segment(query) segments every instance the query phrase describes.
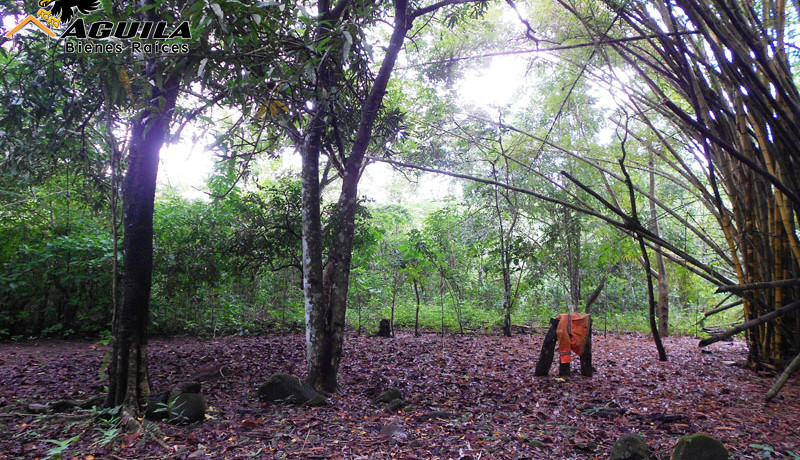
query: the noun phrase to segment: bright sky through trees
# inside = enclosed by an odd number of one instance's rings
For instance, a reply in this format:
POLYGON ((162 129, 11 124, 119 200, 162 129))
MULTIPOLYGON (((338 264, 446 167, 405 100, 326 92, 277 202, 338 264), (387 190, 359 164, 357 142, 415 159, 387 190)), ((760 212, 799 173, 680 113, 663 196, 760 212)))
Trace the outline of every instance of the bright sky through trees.
MULTIPOLYGON (((191 127, 186 127, 179 142, 165 149, 161 153, 158 181, 160 191, 170 187, 177 190, 186 198, 203 198, 207 196, 202 190, 207 190, 205 182, 214 169, 215 159, 212 153, 205 149, 207 140, 192 134, 191 127), (199 139, 193 143, 193 137, 199 139)), ((464 102, 477 108, 493 111, 499 107, 511 104, 524 78, 524 66, 516 56, 499 56, 493 58, 488 66, 467 72, 466 76, 456 84, 456 89, 464 102)), ((367 169, 361 189, 364 194, 380 203, 391 203, 401 199, 413 202, 442 199, 450 195, 460 196, 461 187, 451 179, 426 173, 411 187, 412 193, 401 196, 392 187, 396 180, 406 180, 388 164, 371 164, 367 169)), ((298 155, 283 156, 282 168, 300 170, 300 160, 298 155)), ((417 177, 412 174, 409 178, 417 177)))

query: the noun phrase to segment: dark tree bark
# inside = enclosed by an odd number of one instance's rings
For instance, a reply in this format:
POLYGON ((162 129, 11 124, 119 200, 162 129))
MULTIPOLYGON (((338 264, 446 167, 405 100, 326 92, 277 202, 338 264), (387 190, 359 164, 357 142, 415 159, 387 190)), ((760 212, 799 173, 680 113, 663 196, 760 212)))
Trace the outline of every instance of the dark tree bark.
MULTIPOLYGON (((163 80, 162 86, 152 86, 149 98, 150 106, 139 114, 134 121, 131 132, 130 147, 127 172, 123 184, 123 203, 124 215, 122 300, 115 315, 113 350, 109 367, 110 379, 106 405, 111 406, 124 405, 139 412, 146 406, 149 393, 146 355, 153 257, 153 217, 156 180, 160 150, 169 131, 181 79, 179 75, 168 75, 163 80)), ((162 72, 155 60, 146 63, 146 80, 151 80, 162 77, 162 72)))
POLYGON ((547 376, 553 361, 555 349, 557 341, 557 329, 559 321, 556 317, 550 320, 550 328, 545 336, 540 354, 540 356, 535 369, 534 376, 547 376))
MULTIPOLYGON (((322 236, 320 218, 319 155, 322 149, 322 136, 325 130, 326 100, 334 83, 330 70, 322 66, 318 78, 318 100, 313 104, 316 108, 301 152, 303 163, 302 172, 303 194, 303 260, 308 372, 306 379, 313 387, 331 392, 338 389, 337 375, 342 353, 346 309, 358 193, 358 184, 364 164, 364 158, 392 70, 411 23, 406 0, 396 0, 395 5, 395 20, 394 29, 382 64, 360 111, 360 119, 350 154, 344 161, 340 196, 338 202, 337 228, 334 234, 336 243, 329 253, 324 277, 322 258, 322 236)), ((318 36, 322 36, 329 29, 329 21, 336 20, 337 11, 331 10, 327 0, 321 0, 318 6, 321 17, 327 18, 318 24, 318 36)))
MULTIPOLYGON (((652 278, 652 269, 642 234, 637 234, 636 239, 638 240, 642 257, 643 265, 646 276, 648 289, 649 311, 649 320, 651 332, 657 349, 658 356, 660 361, 667 361, 667 355, 660 336, 656 321, 655 315, 657 304, 654 293, 652 278)), ((620 147, 622 155, 618 162, 625 179, 625 183, 628 188, 631 210, 630 221, 637 227, 641 227, 641 223, 638 217, 634 188, 629 174, 625 165, 625 161, 627 153, 626 149, 627 129, 620 140, 620 147)))
POLYGON ((590 316, 589 321, 589 325, 584 348, 580 356, 580 372, 582 376, 589 377, 593 376, 592 351, 592 332, 593 320, 590 316))
MULTIPOLYGON (((581 376, 592 377, 594 369, 592 359, 592 345, 593 323, 593 319, 590 315, 589 320, 589 325, 585 345, 580 357, 581 367, 581 376)), ((587 314, 591 314, 591 307, 599 296, 603 289, 607 280, 607 275, 604 275, 601 281, 592 293, 587 301, 584 312, 587 314)))
POLYGON ((390 320, 385 318, 380 320, 379 325, 378 331, 375 336, 388 338, 391 337, 391 331, 390 320))
MULTIPOLYGON (((329 251, 323 274, 321 225, 319 211, 320 194, 319 185, 319 155, 322 150, 322 140, 327 128, 325 124, 337 114, 328 112, 335 85, 340 83, 335 75, 344 75, 343 64, 330 61, 330 55, 320 56, 309 128, 300 146, 300 152, 303 160, 302 175, 303 197, 303 270, 306 283, 304 290, 306 314, 307 361, 308 367, 307 382, 315 388, 331 392, 338 389, 337 375, 342 353, 347 299, 358 193, 358 183, 365 164, 365 156, 372 138, 372 133, 396 60, 414 20, 449 4, 470 2, 474 0, 447 0, 410 12, 407 0, 395 0, 393 30, 380 67, 358 112, 359 119, 349 154, 338 163, 342 183, 337 207, 336 226, 333 232, 335 244, 329 251)), ((314 34, 320 38, 330 31, 331 27, 346 15, 360 13, 351 11, 354 6, 349 1, 341 1, 332 9, 329 0, 320 0, 318 4, 319 20, 314 34)))

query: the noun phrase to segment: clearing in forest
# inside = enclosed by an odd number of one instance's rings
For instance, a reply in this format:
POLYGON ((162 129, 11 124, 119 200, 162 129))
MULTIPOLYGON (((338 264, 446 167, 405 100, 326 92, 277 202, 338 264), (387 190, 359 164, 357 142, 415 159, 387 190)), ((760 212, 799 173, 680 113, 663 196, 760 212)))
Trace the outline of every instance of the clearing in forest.
POLYGON ((775 376, 756 374, 739 366, 747 358, 744 342, 717 343, 701 353, 694 338, 666 338, 670 362, 658 362, 651 339, 640 336, 597 335, 594 339, 595 377, 559 379, 554 365, 550 377, 532 377, 543 337, 451 336, 426 335, 418 339, 406 333, 390 340, 363 336, 348 336, 341 375, 342 393, 330 397, 330 407, 275 406, 259 403, 255 390, 275 371, 304 375, 303 336, 295 334, 209 339, 186 337, 152 340, 150 348, 151 378, 154 392, 174 387, 192 379, 200 379, 209 407, 205 423, 182 426, 155 421, 150 433, 125 434, 119 420, 93 421, 91 411, 33 414, 30 409, 62 399, 82 400, 103 394, 106 377, 98 374, 108 347, 73 341, 43 341, 0 344, 0 459, 42 458, 62 444, 64 458, 194 458, 466 459, 489 458, 578 459, 607 458, 612 444, 623 432, 641 433, 658 459, 667 458, 680 435, 703 432, 721 439, 736 460, 800 453, 800 436, 798 432, 800 387, 795 376, 773 404, 762 401, 775 376), (372 399, 390 387, 401 391, 406 406, 392 412, 372 399))

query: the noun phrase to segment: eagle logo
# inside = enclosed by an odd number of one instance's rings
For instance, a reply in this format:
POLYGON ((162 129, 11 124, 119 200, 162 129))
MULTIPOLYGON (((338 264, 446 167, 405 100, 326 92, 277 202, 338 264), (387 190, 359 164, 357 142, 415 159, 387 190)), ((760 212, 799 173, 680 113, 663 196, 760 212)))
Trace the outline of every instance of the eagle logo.
POLYGON ((74 7, 83 14, 88 14, 100 8, 99 0, 40 0, 39 5, 43 9, 49 5, 51 5, 49 9, 50 17, 60 19, 60 22, 65 24, 70 22, 75 15, 74 7))

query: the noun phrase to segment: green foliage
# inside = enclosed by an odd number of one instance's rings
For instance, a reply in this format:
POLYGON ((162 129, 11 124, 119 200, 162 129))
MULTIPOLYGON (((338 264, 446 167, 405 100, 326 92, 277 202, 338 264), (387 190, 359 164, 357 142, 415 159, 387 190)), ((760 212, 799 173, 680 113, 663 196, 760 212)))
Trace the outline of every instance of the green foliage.
POLYGON ((59 177, 42 186, 30 189, 28 196, 20 202, 9 204, 2 212, 7 217, 0 222, 0 237, 5 243, 0 250, 0 294, 6 307, 0 318, 0 334, 5 335, 67 335, 71 333, 94 335, 108 328, 110 317, 110 269, 113 257, 108 230, 101 218, 94 217, 95 211, 78 197, 67 193, 47 193, 53 186, 61 187, 59 177))
POLYGON ((62 459, 65 453, 68 449, 70 444, 78 440, 81 436, 75 436, 69 439, 61 440, 48 440, 45 442, 56 445, 49 449, 47 453, 46 459, 53 459, 58 460, 62 459))
POLYGON ((110 444, 116 440, 122 432, 122 428, 121 427, 109 424, 108 426, 104 427, 95 427, 95 431, 96 431, 102 436, 91 445, 96 446, 104 447, 110 444))
MULTIPOLYGON (((190 21, 193 39, 191 57, 171 60, 168 66, 182 66, 203 97, 175 109, 216 140, 210 148, 220 157, 218 172, 208 185, 215 199, 192 201, 165 191, 156 199, 152 315, 154 333, 251 334, 272 326, 293 327, 304 323, 301 271, 301 183, 290 175, 258 180, 249 168, 257 154, 277 158, 308 124, 308 100, 320 100, 315 83, 323 67, 335 83, 324 89, 328 113, 322 139, 328 159, 350 150, 362 102, 382 53, 370 44, 377 25, 386 20, 388 3, 350 3, 352 12, 315 35, 316 16, 294 1, 243 3, 237 0, 190 3, 178 9, 157 1, 160 14, 190 21), (217 96, 223 112, 241 113, 241 119, 218 122, 201 105, 217 96)), ((148 82, 140 78, 142 63, 117 56, 65 58, 36 35, 20 34, 0 52, 4 74, 0 95, 0 338, 36 335, 94 335, 109 339, 113 253, 108 198, 112 195, 112 142, 136 113, 148 82)), ((471 183, 459 199, 421 210, 398 205, 378 206, 364 199, 358 206, 347 321, 359 328, 371 329, 394 308, 397 326, 413 328, 416 311, 415 285, 421 297, 420 322, 426 329, 487 330, 502 324, 504 256, 513 280, 514 322, 546 325, 548 318, 569 308, 569 260, 580 274, 582 299, 606 276, 609 282, 594 308, 595 316, 615 330, 646 331, 646 290, 637 247, 631 238, 590 218, 567 219, 565 208, 516 194, 494 203, 495 189, 471 183), (500 219, 517 225, 499 245, 500 219)), ((602 58, 588 46, 528 62, 527 85, 516 102, 487 116, 485 108, 465 107, 451 83, 492 61, 461 58, 533 43, 510 40, 520 24, 502 19, 508 5, 478 3, 445 7, 434 21, 414 21, 415 53, 408 53, 408 75, 391 81, 369 153, 377 156, 390 149, 409 161, 496 179, 572 203, 596 205, 595 198, 564 181, 561 169, 616 198, 627 192, 613 174, 618 151, 599 140, 606 114, 597 106, 594 88, 568 64, 602 58)), ((713 306, 713 295, 696 276, 678 265, 669 264, 673 330, 694 334, 699 313, 713 306)), ((571 44, 594 41, 574 17, 554 2, 536 0, 529 19, 541 43, 571 44)), ((713 218, 678 181, 660 173, 658 180, 663 202, 698 227, 714 227, 713 218)), ((686 227, 670 215, 661 219, 662 234, 689 253, 707 254, 709 244, 686 234, 686 227)), ((647 144, 638 139, 629 143, 634 182, 646 183, 647 144)), ((337 204, 327 196, 323 206, 324 245, 333 247, 337 204)), ((599 3, 587 2, 585 19, 607 27, 615 18, 599 3)), ((134 7, 103 3, 104 15, 130 16, 134 7)), ((644 210, 648 202, 640 195, 638 206, 644 210)))

